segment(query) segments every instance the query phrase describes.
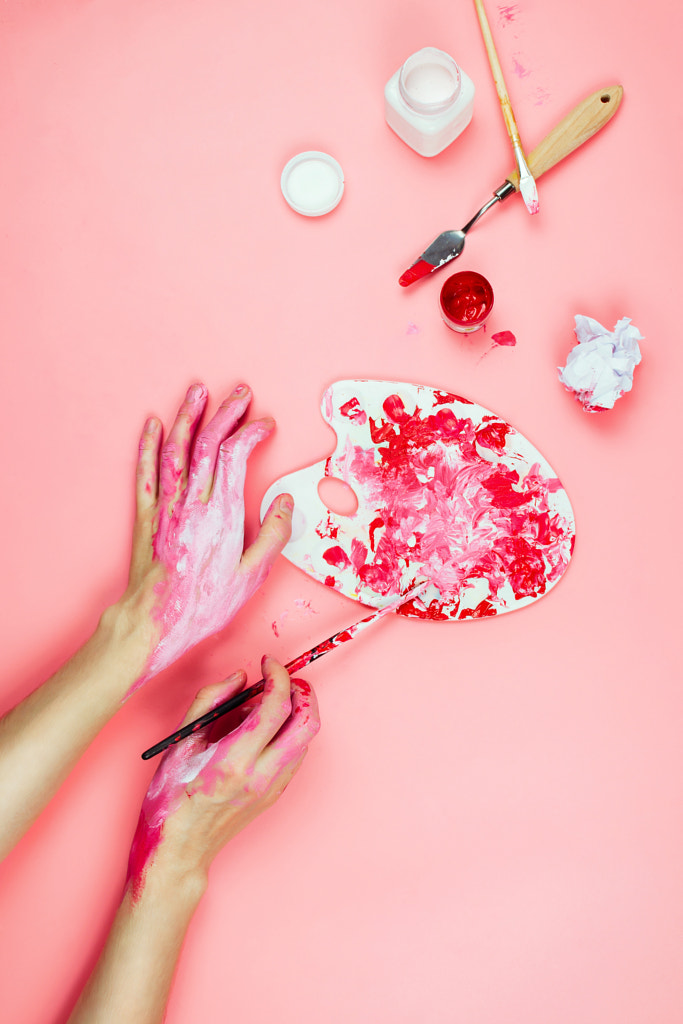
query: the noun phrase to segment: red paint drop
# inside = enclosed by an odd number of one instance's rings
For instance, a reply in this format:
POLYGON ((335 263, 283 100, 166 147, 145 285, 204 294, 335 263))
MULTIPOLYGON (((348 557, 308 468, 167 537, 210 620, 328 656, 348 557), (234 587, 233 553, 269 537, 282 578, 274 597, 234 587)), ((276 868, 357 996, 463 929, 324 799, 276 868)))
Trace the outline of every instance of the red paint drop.
POLYGON ((492 340, 496 345, 503 346, 515 346, 517 342, 515 335, 509 331, 503 331, 492 335, 492 340))

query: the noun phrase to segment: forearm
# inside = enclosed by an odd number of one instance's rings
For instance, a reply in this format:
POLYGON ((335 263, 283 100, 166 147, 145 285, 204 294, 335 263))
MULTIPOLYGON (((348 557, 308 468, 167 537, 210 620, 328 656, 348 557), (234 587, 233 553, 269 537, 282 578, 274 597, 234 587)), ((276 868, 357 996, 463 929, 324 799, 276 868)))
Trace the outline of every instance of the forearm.
POLYGON ((163 1020, 175 970, 187 929, 206 887, 206 880, 201 874, 174 879, 173 884, 160 884, 150 871, 141 897, 133 901, 129 891, 124 895, 102 954, 69 1020, 68 1024, 136 1024, 158 1024, 163 1020))
POLYGON ((79 651, 52 677, 0 720, 0 820, 4 823, 0 835, 0 860, 11 850, 53 796, 85 749, 120 706, 128 691, 140 674, 149 655, 150 631, 143 618, 135 619, 123 605, 116 605, 104 614, 95 632, 79 651))

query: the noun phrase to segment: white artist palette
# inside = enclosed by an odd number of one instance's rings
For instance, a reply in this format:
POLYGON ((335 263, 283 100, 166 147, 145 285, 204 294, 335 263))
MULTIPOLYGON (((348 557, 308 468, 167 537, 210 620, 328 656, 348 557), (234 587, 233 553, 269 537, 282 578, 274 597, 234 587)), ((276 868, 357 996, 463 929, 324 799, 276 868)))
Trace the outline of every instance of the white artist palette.
POLYGON ((293 533, 283 555, 318 581, 370 606, 381 607, 422 580, 430 582, 423 594, 401 607, 400 614, 442 620, 485 617, 518 609, 541 597, 555 585, 569 565, 575 533, 574 517, 568 497, 547 461, 527 439, 499 417, 466 399, 427 386, 378 381, 349 380, 333 383, 323 395, 321 412, 338 437, 334 453, 329 457, 279 479, 269 488, 262 505, 263 514, 277 493, 291 492, 295 502, 293 533), (359 507, 352 515, 340 515, 328 509, 319 496, 318 485, 327 476, 346 482, 356 495, 359 507))

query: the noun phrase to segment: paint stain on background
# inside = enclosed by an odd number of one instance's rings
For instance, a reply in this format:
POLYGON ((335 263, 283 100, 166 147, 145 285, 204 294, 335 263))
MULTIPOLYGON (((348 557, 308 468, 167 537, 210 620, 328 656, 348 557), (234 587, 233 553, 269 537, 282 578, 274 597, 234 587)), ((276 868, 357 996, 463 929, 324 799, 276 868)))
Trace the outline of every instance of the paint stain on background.
POLYGON ((302 598, 296 598, 293 603, 293 609, 286 609, 271 623, 271 627, 275 636, 279 638, 281 631, 289 618, 294 615, 301 617, 308 617, 318 614, 316 610, 312 607, 311 602, 302 598))
MULTIPOLYGON (((543 105, 550 97, 550 92, 544 83, 537 81, 537 69, 534 62, 521 47, 514 50, 508 60, 503 59, 505 64, 508 64, 513 75, 527 84, 527 96, 535 106, 543 105)), ((520 5, 516 3, 498 4, 497 10, 498 18, 498 26, 516 40, 520 40, 524 30, 524 13, 520 5)))

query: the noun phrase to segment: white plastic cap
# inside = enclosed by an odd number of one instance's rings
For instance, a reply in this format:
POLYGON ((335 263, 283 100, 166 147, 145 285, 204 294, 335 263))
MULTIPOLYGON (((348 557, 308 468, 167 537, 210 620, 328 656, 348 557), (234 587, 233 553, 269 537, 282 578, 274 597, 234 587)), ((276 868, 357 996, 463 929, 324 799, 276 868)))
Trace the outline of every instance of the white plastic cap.
POLYGON ((340 164, 328 154, 316 151, 307 151, 296 155, 286 164, 281 176, 281 189, 285 199, 292 209, 305 216, 321 216, 333 210, 341 199, 344 188, 344 175, 340 164))

